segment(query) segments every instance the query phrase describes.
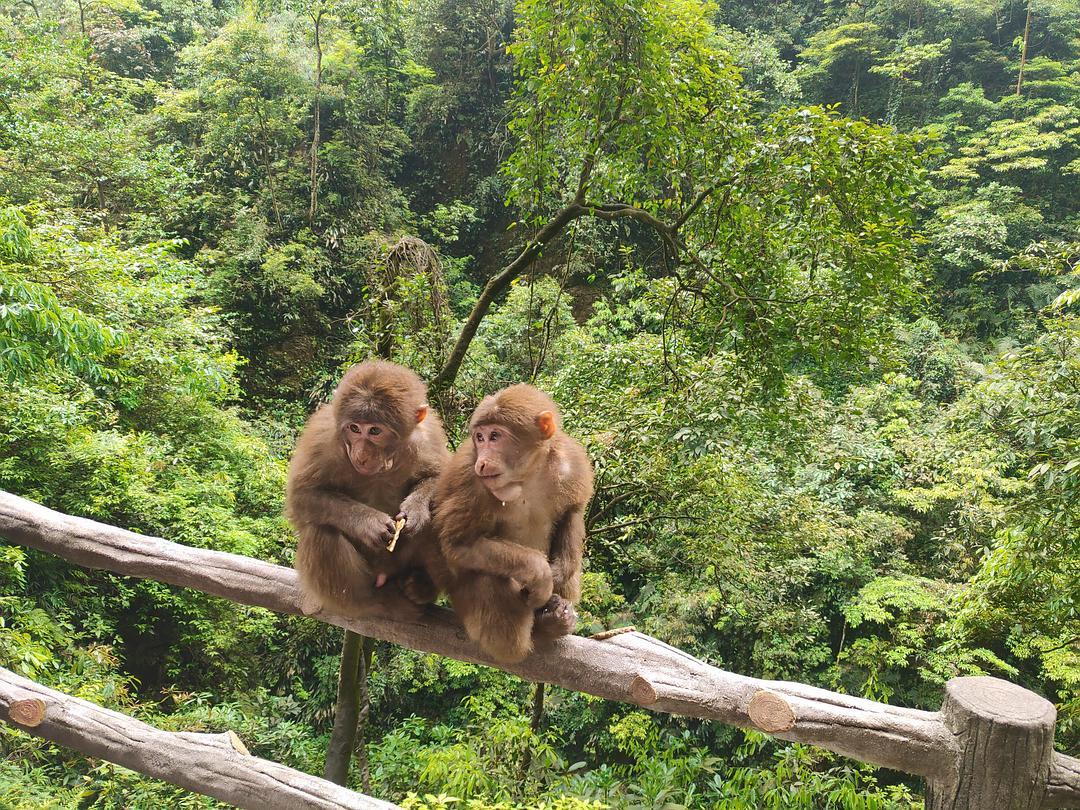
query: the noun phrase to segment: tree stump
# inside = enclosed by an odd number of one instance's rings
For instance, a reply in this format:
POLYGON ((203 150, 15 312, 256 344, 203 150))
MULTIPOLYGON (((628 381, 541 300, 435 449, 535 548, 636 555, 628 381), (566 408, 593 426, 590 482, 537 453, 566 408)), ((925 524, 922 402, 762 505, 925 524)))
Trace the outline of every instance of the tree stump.
POLYGON ((945 725, 956 737, 957 750, 956 769, 951 779, 929 781, 925 806, 927 810, 985 810, 991 807, 1006 810, 1035 810, 1040 807, 1046 788, 1053 748, 1056 709, 1049 701, 1021 687, 993 677, 962 677, 949 681, 940 714, 945 725))

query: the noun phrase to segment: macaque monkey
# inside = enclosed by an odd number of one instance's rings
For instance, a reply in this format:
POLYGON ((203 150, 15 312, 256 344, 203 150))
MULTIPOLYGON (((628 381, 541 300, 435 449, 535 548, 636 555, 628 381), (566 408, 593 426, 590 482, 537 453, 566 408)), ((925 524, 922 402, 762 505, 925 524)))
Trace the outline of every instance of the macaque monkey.
POLYGON ((394 618, 415 617, 439 594, 434 582, 442 577, 442 558, 431 524, 430 502, 437 475, 449 456, 446 437, 439 417, 428 409, 426 387, 412 371, 389 362, 371 361, 352 366, 342 378, 330 403, 322 406, 311 416, 297 444, 288 472, 286 514, 299 538, 295 564, 303 590, 332 612, 351 617, 379 614, 394 618), (399 532, 401 541, 387 549, 399 532))
POLYGON ((451 578, 448 588, 452 603, 468 634, 489 655, 499 662, 514 663, 527 656, 535 640, 549 640, 574 632, 577 616, 574 607, 580 596, 581 565, 585 533, 584 510, 593 492, 593 470, 582 445, 562 432, 559 411, 550 397, 533 387, 519 383, 484 399, 471 417, 469 439, 463 442, 441 473, 436 491, 435 523, 451 578))

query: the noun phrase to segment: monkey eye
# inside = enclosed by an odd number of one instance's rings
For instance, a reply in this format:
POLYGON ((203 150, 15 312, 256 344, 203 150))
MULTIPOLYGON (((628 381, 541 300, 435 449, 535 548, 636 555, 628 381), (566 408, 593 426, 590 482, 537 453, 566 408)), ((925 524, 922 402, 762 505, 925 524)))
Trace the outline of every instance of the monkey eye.
POLYGON ((369 435, 379 435, 382 433, 382 429, 377 426, 372 426, 369 430, 369 435))
POLYGON ((359 434, 361 431, 357 424, 354 423, 349 425, 349 430, 355 434, 359 434))
POLYGON ((490 436, 490 440, 494 440, 498 439, 501 435, 499 431, 496 430, 491 432, 490 436))

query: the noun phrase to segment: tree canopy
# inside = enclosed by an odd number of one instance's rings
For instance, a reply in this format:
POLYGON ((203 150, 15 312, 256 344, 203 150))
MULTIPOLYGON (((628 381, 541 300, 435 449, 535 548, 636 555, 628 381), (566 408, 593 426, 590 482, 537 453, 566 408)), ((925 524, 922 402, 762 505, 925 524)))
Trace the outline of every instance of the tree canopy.
MULTIPOLYGON (((687 0, 258 0, 8 0, 0 15, 0 487, 57 509, 182 542, 290 564, 295 543, 281 514, 285 467, 298 430, 351 362, 386 354, 428 378, 455 443, 474 404, 501 385, 528 380, 551 392, 595 466, 580 633, 632 624, 715 664, 747 675, 795 680, 916 708, 937 709, 945 680, 963 674, 998 674, 1044 695, 1058 706, 1057 749, 1076 754, 1080 731, 1080 155, 1080 6, 1072 0, 756 4, 687 0)), ((365 759, 350 783, 410 808, 919 808, 920 785, 808 747, 551 689, 542 715, 532 717, 529 686, 502 672, 377 644, 370 669, 365 759)), ((0 666, 174 730, 236 730, 255 754, 319 774, 335 701, 340 641, 329 628, 165 586, 82 570, 12 545, 0 545, 0 666)), ((0 729, 0 805, 15 807, 203 807, 214 803, 108 764, 85 761, 5 726, 0 729)))

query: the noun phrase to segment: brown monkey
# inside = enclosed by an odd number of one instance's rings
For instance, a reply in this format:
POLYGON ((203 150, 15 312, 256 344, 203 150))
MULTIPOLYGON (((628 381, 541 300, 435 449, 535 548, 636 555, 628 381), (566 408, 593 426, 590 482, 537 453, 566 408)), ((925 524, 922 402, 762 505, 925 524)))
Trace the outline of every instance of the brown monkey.
POLYGON ((577 616, 573 606, 580 597, 581 564, 585 532, 584 511, 593 491, 593 470, 582 445, 562 432, 558 408, 545 393, 521 383, 483 399, 470 420, 470 438, 461 445, 440 475, 436 494, 435 523, 452 580, 448 588, 452 602, 470 637, 497 661, 516 662, 529 653, 534 639, 545 640, 574 632, 577 616))
POLYGON ((289 468, 285 512, 299 538, 295 562, 302 588, 332 611, 351 617, 379 613, 395 617, 416 615, 439 594, 432 580, 441 578, 442 562, 437 540, 430 528, 430 501, 438 472, 450 455, 440 418, 428 410, 426 387, 412 371, 387 361, 369 361, 351 367, 342 378, 330 402, 313 413, 300 437, 289 468), (386 550, 399 518, 407 520, 393 553, 386 550))

